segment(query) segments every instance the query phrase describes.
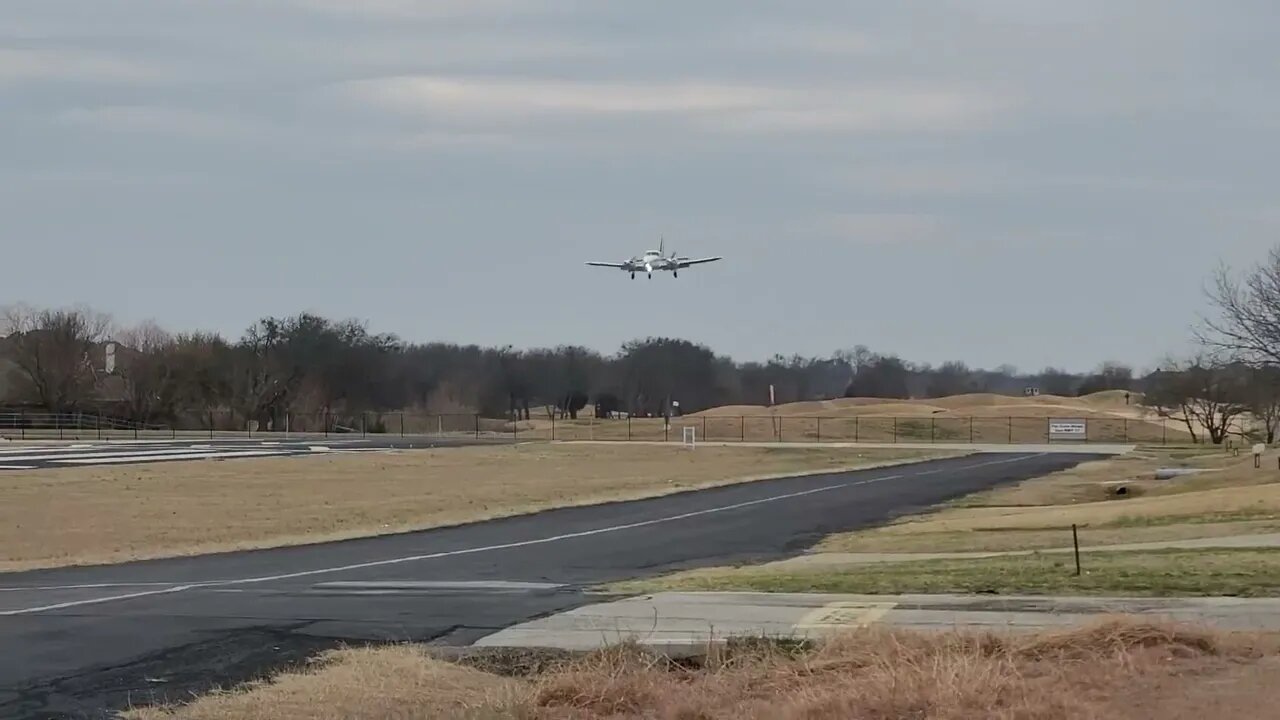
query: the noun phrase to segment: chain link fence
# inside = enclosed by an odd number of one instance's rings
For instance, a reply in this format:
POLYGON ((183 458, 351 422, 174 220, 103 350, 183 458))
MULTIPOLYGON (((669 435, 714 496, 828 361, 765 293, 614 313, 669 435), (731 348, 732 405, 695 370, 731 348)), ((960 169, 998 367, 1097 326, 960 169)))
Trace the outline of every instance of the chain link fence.
POLYGON ((1055 423, 1065 422, 1056 418, 1004 416, 940 417, 922 416, 734 416, 710 414, 680 417, 563 418, 543 416, 517 420, 489 418, 474 414, 426 414, 406 412, 334 413, 287 413, 255 418, 231 411, 187 412, 168 425, 145 424, 90 414, 0 413, 0 437, 11 439, 154 439, 288 437, 443 437, 522 441, 618 441, 681 442, 686 428, 691 428, 699 442, 1033 444, 1068 442, 1168 444, 1192 441, 1185 427, 1164 417, 1134 418, 1085 417, 1066 420, 1063 428, 1072 432, 1055 434, 1055 423))

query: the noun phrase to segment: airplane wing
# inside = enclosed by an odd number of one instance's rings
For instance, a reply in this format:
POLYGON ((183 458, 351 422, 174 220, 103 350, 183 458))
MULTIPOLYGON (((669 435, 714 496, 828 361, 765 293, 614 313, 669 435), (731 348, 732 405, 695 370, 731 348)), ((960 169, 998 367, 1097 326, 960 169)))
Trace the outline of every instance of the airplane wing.
POLYGON ((697 259, 680 258, 678 264, 678 268, 685 268, 694 265, 717 261, 723 258, 718 256, 717 257, 713 257, 697 259))
POLYGON ((615 268, 622 268, 627 265, 620 263, 592 262, 586 262, 585 264, 589 266, 593 266, 615 268))

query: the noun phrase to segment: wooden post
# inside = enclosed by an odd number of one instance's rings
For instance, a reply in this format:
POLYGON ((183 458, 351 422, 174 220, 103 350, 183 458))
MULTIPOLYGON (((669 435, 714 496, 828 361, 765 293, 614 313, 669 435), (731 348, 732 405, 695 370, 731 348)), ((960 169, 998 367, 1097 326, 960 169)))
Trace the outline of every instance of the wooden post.
POLYGON ((1081 565, 1079 547, 1078 534, 1077 525, 1073 523, 1072 528, 1074 553, 1076 570, 1076 576, 1081 576, 1081 565))

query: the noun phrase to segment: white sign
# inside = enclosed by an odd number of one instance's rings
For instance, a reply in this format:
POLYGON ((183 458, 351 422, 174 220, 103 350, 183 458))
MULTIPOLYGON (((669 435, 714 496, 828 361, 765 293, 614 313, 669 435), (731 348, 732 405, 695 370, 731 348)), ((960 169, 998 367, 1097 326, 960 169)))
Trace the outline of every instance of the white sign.
POLYGON ((1087 438, 1087 421, 1083 419, 1066 419, 1050 418, 1048 430, 1050 440, 1062 439, 1067 440, 1083 440, 1087 438))

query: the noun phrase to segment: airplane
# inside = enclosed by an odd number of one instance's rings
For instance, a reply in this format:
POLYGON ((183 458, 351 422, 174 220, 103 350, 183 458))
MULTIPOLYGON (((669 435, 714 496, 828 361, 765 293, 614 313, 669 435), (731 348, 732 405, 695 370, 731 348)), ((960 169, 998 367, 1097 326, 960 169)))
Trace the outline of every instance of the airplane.
POLYGON ((606 267, 620 269, 629 272, 633 281, 637 272, 646 272, 651 280, 655 270, 672 272, 674 278, 678 278, 678 271, 694 265, 712 262, 722 259, 720 256, 696 259, 676 255, 674 251, 671 255, 667 256, 664 248, 665 240, 660 238, 659 249, 646 251, 643 255, 634 257, 622 263, 592 262, 585 262, 587 266, 606 267))

